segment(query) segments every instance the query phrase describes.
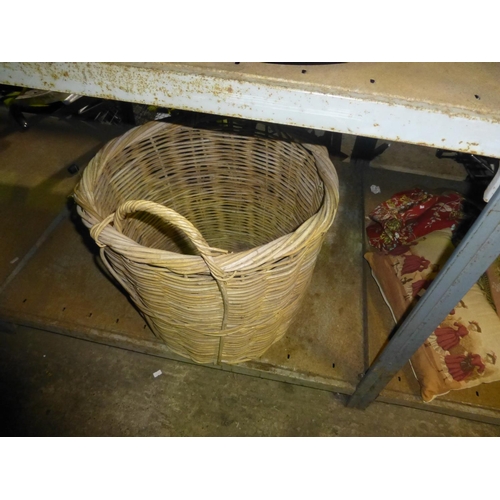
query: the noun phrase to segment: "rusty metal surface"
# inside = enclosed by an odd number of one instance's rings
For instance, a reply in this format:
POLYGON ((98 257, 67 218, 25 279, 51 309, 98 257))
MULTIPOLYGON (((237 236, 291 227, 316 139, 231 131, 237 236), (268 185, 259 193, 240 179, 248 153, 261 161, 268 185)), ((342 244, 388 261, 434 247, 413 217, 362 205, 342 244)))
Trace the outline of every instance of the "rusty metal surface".
MULTIPOLYGON (((208 71, 241 75, 256 82, 267 80, 283 86, 296 86, 326 93, 334 90, 338 95, 363 97, 372 96, 392 102, 396 100, 412 102, 417 106, 422 102, 444 107, 442 112, 449 112, 462 110, 487 115, 499 116, 500 102, 499 84, 500 74, 500 63, 353 63, 310 66, 251 63, 242 62, 236 65, 232 63, 184 63, 180 66, 208 71)), ((161 69, 164 63, 141 63, 146 67, 161 69)))
POLYGON ((347 133, 496 157, 500 156, 500 64, 494 63, 353 63, 312 67, 289 66, 258 63, 85 63, 0 63, 0 82, 157 105, 347 133))

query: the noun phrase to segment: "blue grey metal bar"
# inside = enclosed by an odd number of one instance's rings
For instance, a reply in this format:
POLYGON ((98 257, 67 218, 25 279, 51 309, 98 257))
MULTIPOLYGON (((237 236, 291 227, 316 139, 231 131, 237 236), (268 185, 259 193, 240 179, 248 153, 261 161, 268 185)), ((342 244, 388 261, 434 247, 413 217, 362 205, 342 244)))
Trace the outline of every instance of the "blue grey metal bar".
POLYGON ((479 217, 419 302, 403 322, 380 355, 371 365, 348 402, 348 406, 364 409, 372 402, 391 379, 404 365, 470 289, 500 253, 500 189, 498 189, 479 217))

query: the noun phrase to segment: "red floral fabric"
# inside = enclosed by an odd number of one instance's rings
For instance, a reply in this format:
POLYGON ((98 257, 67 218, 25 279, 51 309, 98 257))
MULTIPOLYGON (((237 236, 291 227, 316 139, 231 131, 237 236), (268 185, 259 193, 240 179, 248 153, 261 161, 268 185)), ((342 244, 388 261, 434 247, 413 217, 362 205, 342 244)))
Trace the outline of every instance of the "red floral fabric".
POLYGON ((420 298, 420 292, 423 291, 427 290, 431 283, 431 280, 423 279, 422 280, 418 280, 413 282, 412 285, 412 296, 415 297, 419 296, 420 298))
POLYGON ((453 326, 439 326, 434 332, 438 344, 443 350, 448 351, 459 344, 461 338, 469 334, 468 328, 462 324, 458 322, 454 322, 453 326))
POLYGON ((420 272, 428 268, 431 262, 423 257, 415 255, 404 255, 404 261, 403 266, 401 272, 402 275, 406 274, 410 274, 418 271, 420 272))
POLYGON ((416 188, 411 190, 398 193, 377 207, 369 216, 373 222, 366 229, 370 245, 386 252, 390 252, 403 245, 408 245, 414 240, 436 230, 448 228, 454 229, 457 222, 464 218, 463 207, 464 197, 458 193, 454 192, 439 196, 430 194, 421 189, 416 188))
POLYGON ((452 377, 457 381, 461 381, 467 378, 473 373, 475 368, 477 368, 478 373, 483 373, 485 369, 485 366, 481 358, 478 354, 468 354, 466 355, 449 355, 445 356, 445 362, 452 377))

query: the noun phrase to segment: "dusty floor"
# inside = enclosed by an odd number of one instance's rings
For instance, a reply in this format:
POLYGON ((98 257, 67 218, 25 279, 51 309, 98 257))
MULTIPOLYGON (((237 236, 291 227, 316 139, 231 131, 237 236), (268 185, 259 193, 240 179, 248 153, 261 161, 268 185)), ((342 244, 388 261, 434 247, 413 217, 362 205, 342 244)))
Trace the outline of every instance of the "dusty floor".
POLYGON ((374 402, 366 411, 345 408, 345 397, 319 390, 215 370, 137 353, 37 330, 19 328, 16 333, 0 332, 0 423, 3 435, 20 436, 500 436, 500 427, 414 409, 374 402), (158 370, 163 372, 156 379, 152 374, 158 370))

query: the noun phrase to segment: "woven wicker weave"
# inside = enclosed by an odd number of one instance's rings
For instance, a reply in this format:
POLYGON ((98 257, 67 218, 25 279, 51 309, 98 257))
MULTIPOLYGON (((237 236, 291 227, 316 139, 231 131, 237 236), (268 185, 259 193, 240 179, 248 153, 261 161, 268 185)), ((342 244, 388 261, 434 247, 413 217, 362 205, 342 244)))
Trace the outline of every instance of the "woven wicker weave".
POLYGON ((152 329, 174 352, 200 363, 237 363, 258 357, 283 336, 297 311, 310 279, 324 236, 334 219, 338 203, 338 178, 324 147, 234 135, 157 122, 152 122, 136 128, 107 144, 88 165, 75 192, 79 213, 101 250, 101 258, 110 272, 131 296, 152 329))

